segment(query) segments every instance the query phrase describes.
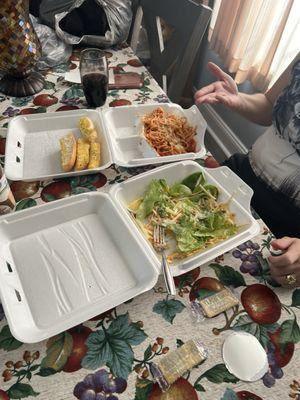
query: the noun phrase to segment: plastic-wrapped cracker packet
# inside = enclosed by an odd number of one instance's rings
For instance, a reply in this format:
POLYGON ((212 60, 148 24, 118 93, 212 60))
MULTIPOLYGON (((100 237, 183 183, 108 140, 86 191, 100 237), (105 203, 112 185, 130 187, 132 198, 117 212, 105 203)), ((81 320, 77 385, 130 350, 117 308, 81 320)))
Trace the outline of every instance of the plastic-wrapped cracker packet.
POLYGON ((183 345, 162 358, 161 358, 157 364, 153 363, 151 364, 150 369, 154 379, 157 381, 162 391, 166 391, 174 382, 188 371, 203 362, 208 357, 208 352, 201 342, 197 340, 189 340, 183 345))
POLYGON ((195 300, 190 303, 190 308, 192 316, 195 322, 201 322, 206 318, 210 318, 214 317, 227 310, 239 304, 238 299, 229 289, 225 288, 220 291, 206 297, 200 300, 195 300))
POLYGON ((190 309, 191 315, 194 322, 197 323, 203 322, 206 318, 206 317, 201 306, 200 305, 198 300, 197 299, 192 301, 188 304, 188 309, 190 309))

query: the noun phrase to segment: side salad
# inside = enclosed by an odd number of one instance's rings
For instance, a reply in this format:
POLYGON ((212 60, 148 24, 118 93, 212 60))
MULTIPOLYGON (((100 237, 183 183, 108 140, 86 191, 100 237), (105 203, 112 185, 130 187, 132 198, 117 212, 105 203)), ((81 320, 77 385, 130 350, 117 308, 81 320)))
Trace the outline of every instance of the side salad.
POLYGON ((198 172, 190 175, 182 181, 169 186, 165 179, 152 180, 142 197, 135 200, 129 205, 129 209, 135 218, 138 224, 144 232, 149 240, 153 243, 153 233, 155 225, 161 225, 165 227, 168 242, 169 252, 168 257, 169 261, 176 259, 181 259, 212 246, 219 242, 228 238, 236 233, 238 228, 235 222, 235 215, 231 213, 228 207, 228 203, 222 203, 218 202, 219 191, 217 187, 206 182, 203 172, 198 172))

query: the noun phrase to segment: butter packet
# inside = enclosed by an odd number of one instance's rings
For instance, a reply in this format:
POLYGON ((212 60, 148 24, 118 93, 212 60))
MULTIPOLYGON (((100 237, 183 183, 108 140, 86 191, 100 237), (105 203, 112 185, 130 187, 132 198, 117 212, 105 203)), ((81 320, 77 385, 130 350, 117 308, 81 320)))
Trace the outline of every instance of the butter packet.
POLYGON ((210 318, 214 317, 227 310, 239 304, 238 298, 228 289, 224 287, 224 289, 216 293, 204 298, 200 300, 195 300, 190 303, 190 307, 192 315, 196 322, 202 321, 206 318, 210 318))

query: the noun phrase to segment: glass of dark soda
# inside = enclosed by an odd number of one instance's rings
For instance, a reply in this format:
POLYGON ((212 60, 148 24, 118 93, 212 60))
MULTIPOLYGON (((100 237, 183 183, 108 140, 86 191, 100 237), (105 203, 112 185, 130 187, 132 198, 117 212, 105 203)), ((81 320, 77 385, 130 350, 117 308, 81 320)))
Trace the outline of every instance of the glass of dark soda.
POLYGON ((95 48, 86 49, 81 51, 80 66, 80 70, 81 80, 83 87, 85 97, 87 102, 90 107, 99 107, 104 105, 107 97, 108 87, 108 68, 106 59, 105 54, 102 50, 95 48))

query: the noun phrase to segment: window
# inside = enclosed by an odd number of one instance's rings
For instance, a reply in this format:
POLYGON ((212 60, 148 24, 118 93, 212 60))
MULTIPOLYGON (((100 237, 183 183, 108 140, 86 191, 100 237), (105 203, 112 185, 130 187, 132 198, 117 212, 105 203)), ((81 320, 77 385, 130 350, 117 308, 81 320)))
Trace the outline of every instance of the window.
POLYGON ((230 72, 235 73, 235 79, 238 84, 248 79, 260 90, 265 90, 274 82, 300 50, 299 40, 300 36, 300 0, 215 0, 214 8, 210 26, 209 39, 211 43, 211 48, 219 55, 230 72))

